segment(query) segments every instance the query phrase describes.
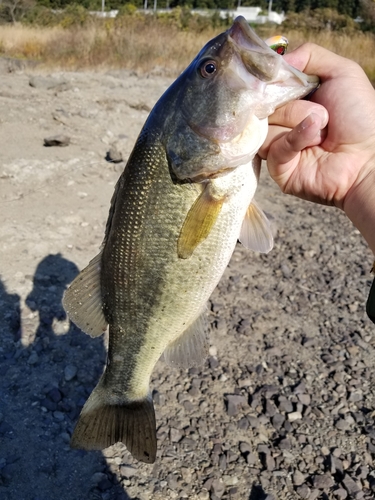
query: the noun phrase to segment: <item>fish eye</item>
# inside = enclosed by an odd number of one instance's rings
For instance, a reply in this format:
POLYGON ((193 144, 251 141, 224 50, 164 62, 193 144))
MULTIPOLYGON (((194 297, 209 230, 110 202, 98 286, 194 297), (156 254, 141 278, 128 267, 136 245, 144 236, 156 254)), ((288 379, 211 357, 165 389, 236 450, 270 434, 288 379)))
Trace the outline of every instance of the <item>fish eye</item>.
POLYGON ((200 69, 200 73, 203 78, 208 78, 212 76, 216 72, 217 68, 216 62, 212 60, 208 60, 210 61, 205 61, 201 64, 200 69))

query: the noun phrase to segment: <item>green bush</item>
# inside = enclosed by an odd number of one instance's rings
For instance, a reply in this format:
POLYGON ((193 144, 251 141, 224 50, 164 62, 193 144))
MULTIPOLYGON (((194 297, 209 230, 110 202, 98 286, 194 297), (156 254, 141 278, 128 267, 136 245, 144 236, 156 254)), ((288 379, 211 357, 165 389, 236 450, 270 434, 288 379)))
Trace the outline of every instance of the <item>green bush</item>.
POLYGON ((40 5, 37 5, 26 14, 23 20, 24 24, 32 24, 45 27, 49 26, 49 27, 57 25, 59 22, 59 15, 48 8, 40 5))
POLYGON ((133 16, 135 15, 137 11, 137 7, 132 3, 126 3, 120 7, 118 12, 117 17, 126 16, 133 16))
POLYGON ((307 10, 297 13, 293 12, 289 13, 286 19, 283 23, 283 28, 287 30, 293 29, 302 30, 306 30, 321 31, 325 30, 332 31, 352 32, 358 28, 357 24, 348 16, 344 14, 339 14, 335 9, 320 8, 319 9, 307 10))
POLYGON ((72 4, 67 6, 65 10, 59 15, 59 25, 65 28, 69 28, 75 26, 84 26, 88 24, 93 22, 93 18, 90 14, 87 9, 80 5, 76 4, 72 4))

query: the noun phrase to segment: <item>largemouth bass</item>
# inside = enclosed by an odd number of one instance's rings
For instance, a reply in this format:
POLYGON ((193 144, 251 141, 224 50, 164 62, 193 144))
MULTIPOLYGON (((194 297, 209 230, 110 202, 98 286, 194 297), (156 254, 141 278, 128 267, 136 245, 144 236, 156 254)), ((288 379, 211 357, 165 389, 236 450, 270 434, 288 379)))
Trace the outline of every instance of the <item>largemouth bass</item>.
POLYGON ((267 134, 267 117, 280 105, 308 94, 318 85, 318 79, 306 75, 291 67, 259 38, 243 18, 239 16, 229 30, 208 42, 188 67, 159 100, 147 119, 113 195, 102 250, 74 281, 66 293, 63 303, 72 321, 90 336, 99 336, 109 327, 109 345, 106 369, 83 408, 71 440, 72 448, 102 449, 121 441, 136 459, 149 463, 156 459, 156 422, 149 382, 154 367, 162 354, 168 363, 184 367, 201 363, 206 355, 208 341, 204 318, 205 305, 227 266, 238 239, 247 247, 268 253, 274 242, 265 214, 252 202, 257 184, 260 162, 256 154, 267 134))

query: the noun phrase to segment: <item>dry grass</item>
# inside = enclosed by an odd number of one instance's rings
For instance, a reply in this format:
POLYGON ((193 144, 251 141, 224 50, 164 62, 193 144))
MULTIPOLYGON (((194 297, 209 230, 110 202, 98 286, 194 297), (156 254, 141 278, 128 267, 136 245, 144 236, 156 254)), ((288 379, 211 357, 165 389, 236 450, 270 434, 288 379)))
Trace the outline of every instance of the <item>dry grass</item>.
POLYGON ((289 31, 286 35, 291 42, 290 47, 291 49, 295 48, 305 42, 311 42, 316 43, 338 54, 358 62, 366 72, 371 81, 375 82, 375 60, 374 56, 375 50, 375 38, 373 34, 369 33, 364 33, 358 30, 349 35, 347 34, 328 31, 324 31, 319 33, 308 32, 305 36, 301 33, 297 31, 289 31))
MULTIPOLYGON (((132 69, 141 72, 149 72, 157 68, 176 75, 183 70, 205 43, 222 29, 205 28, 202 32, 183 31, 176 23, 150 18, 143 19, 132 16, 125 16, 118 20, 93 21, 86 26, 39 28, 24 26, 0 26, 0 54, 5 56, 38 60, 46 67, 64 69, 82 69, 95 67, 132 69)), ((269 30, 262 28, 260 33, 264 37, 279 32, 287 36, 291 43, 291 49, 306 41, 313 41, 339 54, 357 61, 365 70, 372 81, 375 81, 375 36, 357 31, 349 35, 334 32, 304 33, 295 30, 288 32, 273 28, 269 30)))
POLYGON ((36 28, 24 26, 0 26, 0 55, 19 58, 29 58, 39 61, 43 66, 63 69, 82 69, 95 67, 132 69, 141 72, 149 72, 157 68, 172 74, 177 74, 183 70, 207 41, 216 34, 212 29, 203 33, 192 33, 178 29, 175 25, 129 18, 128 20, 116 23, 111 20, 103 22, 95 22, 86 27, 73 27, 66 29, 61 27, 45 28, 36 28))

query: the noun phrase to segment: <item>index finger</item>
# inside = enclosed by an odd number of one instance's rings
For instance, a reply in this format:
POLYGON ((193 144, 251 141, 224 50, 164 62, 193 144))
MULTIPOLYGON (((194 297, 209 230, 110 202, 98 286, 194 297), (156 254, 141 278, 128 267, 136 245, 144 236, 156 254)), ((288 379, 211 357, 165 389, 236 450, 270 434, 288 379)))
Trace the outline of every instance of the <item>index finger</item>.
POLYGON ((283 56, 286 61, 296 68, 308 74, 313 74, 318 76, 324 80, 335 78, 345 75, 347 76, 352 71, 358 71, 364 74, 364 72, 358 64, 351 60, 338 55, 318 45, 311 43, 305 43, 293 51, 283 56))

